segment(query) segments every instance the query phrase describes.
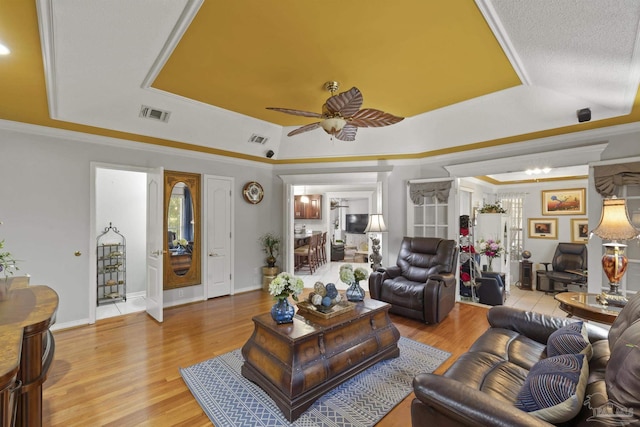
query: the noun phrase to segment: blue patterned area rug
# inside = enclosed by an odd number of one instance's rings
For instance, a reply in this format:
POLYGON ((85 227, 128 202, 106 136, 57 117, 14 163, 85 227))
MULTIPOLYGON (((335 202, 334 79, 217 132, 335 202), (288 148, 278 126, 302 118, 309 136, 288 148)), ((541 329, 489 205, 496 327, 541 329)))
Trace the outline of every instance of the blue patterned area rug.
POLYGON ((216 427, 279 426, 324 427, 373 426, 407 396, 412 392, 412 380, 416 374, 433 371, 449 357, 449 353, 409 339, 401 337, 398 343, 400 354, 398 358, 382 361, 359 374, 322 396, 292 424, 286 419, 270 397, 259 387, 242 376, 240 372, 243 361, 240 349, 180 370, 183 379, 202 408, 216 427))

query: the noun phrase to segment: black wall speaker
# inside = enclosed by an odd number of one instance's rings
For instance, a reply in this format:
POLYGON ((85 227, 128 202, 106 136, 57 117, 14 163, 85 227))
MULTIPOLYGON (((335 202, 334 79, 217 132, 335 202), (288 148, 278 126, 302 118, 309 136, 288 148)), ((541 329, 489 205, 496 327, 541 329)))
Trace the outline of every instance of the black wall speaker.
POLYGON ((591 111, 589 108, 585 108, 577 111, 577 115, 579 123, 580 122, 586 122, 591 120, 591 111))
POLYGON ((272 158, 274 156, 275 152, 273 150, 269 150, 268 152, 267 150, 266 157, 268 158, 272 158))

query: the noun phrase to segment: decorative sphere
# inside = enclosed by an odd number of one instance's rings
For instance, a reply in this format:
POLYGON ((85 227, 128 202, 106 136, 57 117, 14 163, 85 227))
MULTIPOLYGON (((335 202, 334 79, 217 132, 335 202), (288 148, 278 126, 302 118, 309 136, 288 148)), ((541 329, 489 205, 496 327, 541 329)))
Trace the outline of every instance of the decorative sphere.
POLYGON ((331 283, 330 283, 326 285, 326 296, 330 298, 330 299, 334 299, 338 294, 335 284, 331 283))
POLYGON ((314 289, 315 293, 324 297, 326 294, 326 289, 323 283, 321 282, 316 282, 314 285, 314 289))
POLYGON ((317 306, 322 304, 323 298, 321 295, 316 294, 312 297, 311 302, 312 304, 317 306))
POLYGON ((322 299, 322 305, 327 307, 331 306, 332 300, 330 297, 326 296, 322 299))
POLYGON ((532 255, 530 251, 526 250, 522 252, 522 255, 523 259, 529 259, 531 256, 532 255))

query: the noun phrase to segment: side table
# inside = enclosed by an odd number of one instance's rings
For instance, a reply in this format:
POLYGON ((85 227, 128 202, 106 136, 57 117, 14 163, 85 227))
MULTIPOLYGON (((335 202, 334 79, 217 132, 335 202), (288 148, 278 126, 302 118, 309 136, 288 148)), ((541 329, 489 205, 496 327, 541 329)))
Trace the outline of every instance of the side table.
POLYGON ((622 308, 609 305, 605 306, 599 303, 596 299, 597 294, 574 292, 565 292, 556 295, 555 298, 559 303, 559 308, 567 313, 569 318, 575 316, 583 319, 590 320, 606 324, 611 324, 614 322, 622 308))
POLYGON ((532 290, 533 273, 532 269, 533 263, 527 260, 521 260, 520 263, 520 278, 519 282, 520 284, 519 288, 523 290, 532 290))

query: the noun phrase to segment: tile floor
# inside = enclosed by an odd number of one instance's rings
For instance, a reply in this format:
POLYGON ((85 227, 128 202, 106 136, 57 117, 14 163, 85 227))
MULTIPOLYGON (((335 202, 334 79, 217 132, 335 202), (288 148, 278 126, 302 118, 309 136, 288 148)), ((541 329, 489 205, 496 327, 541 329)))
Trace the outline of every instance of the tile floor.
MULTIPOLYGON (((566 313, 560 310, 553 294, 546 295, 544 292, 524 290, 511 286, 505 305, 538 312, 554 316, 565 317, 566 313)), ((296 276, 302 278, 305 284, 305 288, 312 288, 316 281, 320 281, 325 284, 334 283, 339 290, 345 290, 348 286, 339 280, 339 268, 344 262, 331 262, 319 267, 312 275, 307 272, 295 272, 296 276)), ((97 307, 96 318, 101 319, 146 310, 145 296, 128 297, 127 302, 119 302, 107 304, 97 307)), ((356 263, 350 262, 354 269, 358 267, 369 268, 369 263, 356 263)), ((368 280, 359 283, 368 292, 368 280)), ((466 300, 461 303, 476 304, 466 300)))
POLYGON ((127 301, 112 302, 96 307, 96 320, 98 320, 121 315, 133 313, 146 310, 146 304, 145 297, 141 295, 127 297, 127 301))

